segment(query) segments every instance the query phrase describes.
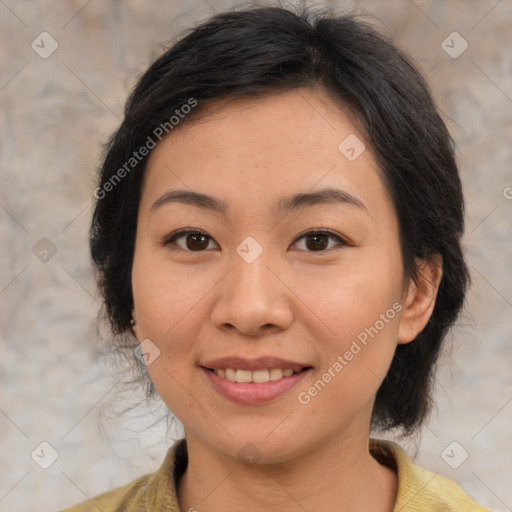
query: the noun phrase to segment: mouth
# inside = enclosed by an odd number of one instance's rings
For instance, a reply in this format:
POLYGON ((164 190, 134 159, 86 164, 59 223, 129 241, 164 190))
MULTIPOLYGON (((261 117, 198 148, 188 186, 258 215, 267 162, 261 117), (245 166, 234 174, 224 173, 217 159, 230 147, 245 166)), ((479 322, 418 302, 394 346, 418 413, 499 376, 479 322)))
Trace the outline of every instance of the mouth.
POLYGON ((253 371, 249 370, 230 368, 205 368, 219 377, 231 382, 260 384, 279 380, 290 377, 303 371, 311 367, 306 367, 299 370, 295 370, 291 368, 287 368, 283 369, 279 368, 272 368, 256 370, 253 371))
POLYGON ((312 366, 276 358, 265 357, 252 360, 235 357, 230 357, 204 363, 200 367, 214 390, 223 397, 238 404, 249 405, 256 405, 266 403, 279 398, 294 387, 307 375, 314 370, 312 366))

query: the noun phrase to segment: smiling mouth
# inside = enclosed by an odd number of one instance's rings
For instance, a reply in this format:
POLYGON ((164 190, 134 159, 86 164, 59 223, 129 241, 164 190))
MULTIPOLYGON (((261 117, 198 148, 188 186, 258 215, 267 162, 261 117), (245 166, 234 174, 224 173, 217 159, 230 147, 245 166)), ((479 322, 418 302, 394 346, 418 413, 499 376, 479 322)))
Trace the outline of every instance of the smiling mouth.
POLYGON ((286 378, 301 372, 310 368, 311 367, 305 367, 300 370, 274 368, 255 370, 254 371, 229 368, 216 368, 218 369, 205 368, 221 378, 231 382, 261 384, 286 378))

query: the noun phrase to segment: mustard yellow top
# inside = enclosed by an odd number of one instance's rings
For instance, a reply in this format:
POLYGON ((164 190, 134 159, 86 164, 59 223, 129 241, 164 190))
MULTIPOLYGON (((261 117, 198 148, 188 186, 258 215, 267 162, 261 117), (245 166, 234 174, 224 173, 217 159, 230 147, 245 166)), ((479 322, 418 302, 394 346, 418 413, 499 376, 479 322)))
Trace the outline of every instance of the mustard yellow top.
MULTIPOLYGON (((404 450, 396 444, 389 441, 370 439, 370 452, 375 459, 396 471, 398 475, 398 488, 396 504, 393 512, 491 512, 490 510, 480 506, 471 499, 455 482, 413 464, 404 450)), ((116 512, 180 512, 177 499, 176 484, 186 469, 188 462, 186 442, 183 438, 177 442, 169 449, 161 466, 156 472, 141 477, 122 487, 104 493, 60 512, 116 512)))

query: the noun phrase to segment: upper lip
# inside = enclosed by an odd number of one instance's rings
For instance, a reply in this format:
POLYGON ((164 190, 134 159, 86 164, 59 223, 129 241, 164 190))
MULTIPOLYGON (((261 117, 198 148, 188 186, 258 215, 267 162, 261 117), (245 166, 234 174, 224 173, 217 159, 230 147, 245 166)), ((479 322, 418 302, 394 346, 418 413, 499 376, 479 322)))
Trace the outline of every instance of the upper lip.
POLYGON ((292 369, 297 372, 311 365, 303 364, 298 362, 286 360, 280 358, 267 356, 253 359, 250 359, 238 357, 231 357, 229 356, 204 362, 201 366, 211 369, 236 369, 253 371, 258 370, 275 368, 284 369, 292 369))

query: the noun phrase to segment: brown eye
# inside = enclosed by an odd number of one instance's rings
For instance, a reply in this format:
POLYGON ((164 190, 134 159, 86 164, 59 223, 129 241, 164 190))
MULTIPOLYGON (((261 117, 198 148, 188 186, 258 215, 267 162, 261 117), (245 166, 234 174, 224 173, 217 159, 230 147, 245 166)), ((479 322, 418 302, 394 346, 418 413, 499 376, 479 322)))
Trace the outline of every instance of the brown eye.
POLYGON ((199 231, 185 230, 177 233, 164 241, 162 245, 167 246, 174 245, 181 249, 191 252, 201 252, 207 249, 211 238, 207 235, 199 231), (180 239, 184 239, 185 243, 177 243, 180 239))
MULTIPOLYGON (((202 252, 208 249, 210 241, 214 241, 211 237, 204 233, 196 230, 183 230, 174 234, 163 242, 163 246, 174 246, 187 252, 202 252)), ((305 245, 305 249, 300 249, 308 252, 325 252, 337 246, 344 246, 349 244, 339 236, 328 231, 309 231, 298 238, 297 240, 306 240, 305 245), (334 246, 329 243, 335 241, 334 246)))
POLYGON ((329 241, 329 235, 319 234, 317 235, 311 235, 307 237, 309 242, 310 243, 306 242, 306 246, 313 251, 317 250, 321 250, 325 249, 328 245, 329 241))
POLYGON ((207 236, 200 234, 188 234, 185 239, 187 248, 191 250, 201 250, 206 249, 208 245, 207 236))
POLYGON ((330 240, 334 240, 338 243, 336 245, 340 246, 348 245, 342 238, 335 234, 328 231, 309 231, 297 239, 299 240, 306 239, 305 245, 307 252, 324 252, 329 249, 334 248, 331 246, 329 247, 330 240))

